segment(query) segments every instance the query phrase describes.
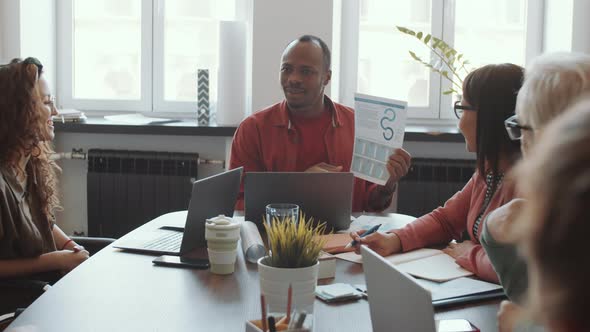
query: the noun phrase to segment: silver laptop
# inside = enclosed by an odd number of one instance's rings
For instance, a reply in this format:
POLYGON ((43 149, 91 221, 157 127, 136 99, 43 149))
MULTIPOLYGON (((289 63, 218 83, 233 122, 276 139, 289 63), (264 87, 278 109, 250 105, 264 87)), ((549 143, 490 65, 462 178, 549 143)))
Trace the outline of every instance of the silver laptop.
POLYGON ((363 268, 365 276, 373 331, 407 331, 436 332, 433 307, 430 293, 422 287, 410 276, 399 270, 377 253, 365 246, 361 246, 361 251, 363 262, 363 268))
POLYGON ((352 195, 354 177, 352 172, 315 173, 295 172, 247 172, 244 177, 245 213, 245 219, 253 222, 259 226, 262 226, 262 219, 265 214, 265 206, 272 203, 288 203, 297 204, 300 208, 300 212, 305 213, 306 217, 312 217, 317 221, 327 222, 328 229, 341 230, 348 229, 351 221, 352 195))
POLYGON ((365 246, 361 246, 361 251, 363 262, 363 268, 365 276, 373 331, 379 332, 396 331, 439 332, 480 331, 465 319, 455 319, 435 320, 431 295, 429 291, 424 288, 412 277, 399 269, 372 250, 365 246))
POLYGON ((205 231, 205 225, 206 219, 220 215, 232 216, 239 191, 240 183, 243 169, 242 167, 199 180, 194 182, 184 229, 183 227, 164 226, 141 236, 116 242, 113 247, 137 252, 162 255, 183 255, 197 248, 206 248, 205 231))

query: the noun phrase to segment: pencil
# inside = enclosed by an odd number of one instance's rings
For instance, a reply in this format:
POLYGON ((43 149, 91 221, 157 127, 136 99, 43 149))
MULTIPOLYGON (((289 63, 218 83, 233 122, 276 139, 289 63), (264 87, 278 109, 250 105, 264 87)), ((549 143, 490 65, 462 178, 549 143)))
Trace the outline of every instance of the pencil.
POLYGON ((289 284, 288 293, 288 299, 286 317, 287 315, 287 323, 291 322, 290 321, 292 302, 292 286, 293 285, 289 284))
POLYGON ((261 324, 262 322, 263 331, 266 332, 267 330, 267 318, 265 300, 264 295, 261 294, 260 298, 261 304, 262 313, 262 317, 261 324))

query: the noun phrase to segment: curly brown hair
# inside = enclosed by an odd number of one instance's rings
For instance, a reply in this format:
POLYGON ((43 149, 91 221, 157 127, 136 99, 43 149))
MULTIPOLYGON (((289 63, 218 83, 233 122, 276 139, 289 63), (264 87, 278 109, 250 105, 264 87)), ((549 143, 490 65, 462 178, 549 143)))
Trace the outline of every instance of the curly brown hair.
POLYGON ((43 72, 41 63, 32 57, 24 60, 15 59, 9 64, 0 66, 0 167, 30 174, 35 180, 35 191, 40 201, 43 212, 47 217, 48 221, 54 221, 53 211, 59 207, 59 201, 57 187, 57 173, 60 169, 49 157, 53 150, 49 142, 44 141, 42 128, 45 124, 42 115, 45 111, 43 107, 43 99, 38 87, 38 81, 43 72), (19 169, 18 161, 25 156, 29 156, 28 170, 19 169))

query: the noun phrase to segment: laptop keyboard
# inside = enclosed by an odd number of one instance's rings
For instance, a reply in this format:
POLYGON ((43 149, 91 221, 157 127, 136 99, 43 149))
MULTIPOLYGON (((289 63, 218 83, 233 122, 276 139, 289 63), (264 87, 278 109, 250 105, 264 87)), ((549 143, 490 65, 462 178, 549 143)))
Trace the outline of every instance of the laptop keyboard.
POLYGON ((181 247, 183 232, 171 232, 163 236, 150 241, 145 244, 144 247, 146 249, 162 251, 166 251, 179 252, 181 247))

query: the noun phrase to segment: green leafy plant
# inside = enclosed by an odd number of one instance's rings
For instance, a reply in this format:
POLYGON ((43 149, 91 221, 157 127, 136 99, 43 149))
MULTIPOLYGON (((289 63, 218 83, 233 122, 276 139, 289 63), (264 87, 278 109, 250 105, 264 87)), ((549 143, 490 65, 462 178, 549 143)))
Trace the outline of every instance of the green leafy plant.
POLYGON ((432 53, 438 57, 439 61, 435 64, 425 61, 418 56, 415 52, 409 51, 410 56, 415 60, 450 81, 452 85, 450 89, 442 93, 444 94, 461 93, 464 76, 469 73, 468 65, 471 63, 459 52, 442 40, 431 35, 416 31, 400 26, 396 26, 399 31, 409 36, 416 38, 430 49, 432 53))
POLYGON ((269 249, 268 258, 266 262, 269 266, 283 268, 296 268, 312 266, 317 263, 321 251, 326 241, 321 236, 327 227, 325 223, 314 224, 313 218, 306 220, 302 213, 299 222, 293 222, 289 217, 283 220, 273 219, 269 225, 265 220, 264 225, 268 237, 269 249))

